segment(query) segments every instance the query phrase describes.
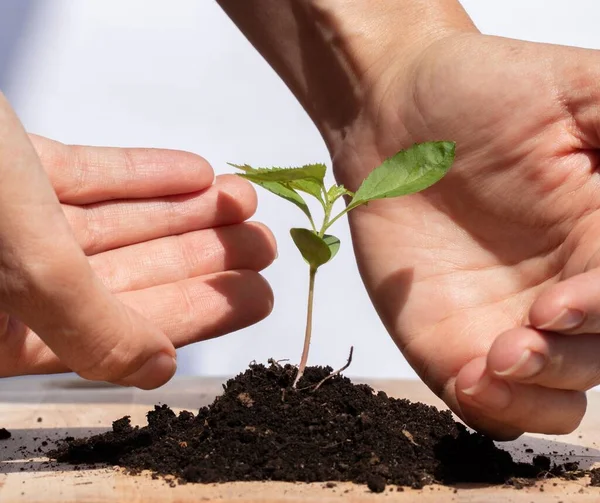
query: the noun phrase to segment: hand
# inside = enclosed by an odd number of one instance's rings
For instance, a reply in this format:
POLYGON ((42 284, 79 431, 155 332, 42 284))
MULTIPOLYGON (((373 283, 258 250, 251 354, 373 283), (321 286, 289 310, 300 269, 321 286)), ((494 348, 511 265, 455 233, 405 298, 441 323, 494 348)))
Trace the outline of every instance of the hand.
POLYGON ((175 373, 175 348, 242 328, 265 317, 272 307, 272 294, 266 282, 256 273, 274 260, 275 244, 270 232, 260 224, 244 222, 256 209, 255 193, 247 182, 232 176, 218 177, 213 185, 213 171, 203 158, 187 153, 161 150, 70 147, 39 137, 31 137, 38 155, 6 102, 0 98, 0 310, 0 376, 74 371, 86 378, 150 388, 163 384, 175 373))
POLYGON ((361 117, 336 151, 335 161, 338 179, 352 189, 384 158, 418 141, 451 140, 457 143, 457 161, 445 179, 422 194, 370 204, 354 211, 350 217, 356 254, 365 284, 384 322, 402 352, 423 379, 464 421, 501 439, 514 438, 523 432, 564 433, 572 431, 580 422, 586 407, 585 391, 600 383, 600 185, 597 170, 600 157, 600 52, 529 43, 468 33, 449 35, 429 45, 409 64, 395 60, 388 53, 361 117))

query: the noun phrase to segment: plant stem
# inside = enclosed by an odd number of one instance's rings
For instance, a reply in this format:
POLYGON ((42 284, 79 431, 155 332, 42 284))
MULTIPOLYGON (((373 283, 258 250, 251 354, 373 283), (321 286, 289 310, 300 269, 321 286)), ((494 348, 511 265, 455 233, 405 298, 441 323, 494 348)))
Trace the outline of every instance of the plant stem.
POLYGON ((323 223, 321 229, 318 233, 319 237, 323 238, 325 231, 329 225, 329 221, 332 208, 332 204, 328 202, 325 209, 323 223))
POLYGON ((316 268, 311 267, 309 273, 309 288, 307 308, 307 312, 306 327, 303 350, 297 374, 292 387, 295 388, 303 375, 307 363, 310 345, 312 329, 312 316, 313 310, 314 290, 315 278, 317 270, 316 268))
POLYGON ((350 210, 355 208, 356 206, 352 207, 348 206, 332 219, 327 221, 325 225, 323 227, 321 231, 324 234, 325 231, 330 227, 340 218, 350 211, 350 210))

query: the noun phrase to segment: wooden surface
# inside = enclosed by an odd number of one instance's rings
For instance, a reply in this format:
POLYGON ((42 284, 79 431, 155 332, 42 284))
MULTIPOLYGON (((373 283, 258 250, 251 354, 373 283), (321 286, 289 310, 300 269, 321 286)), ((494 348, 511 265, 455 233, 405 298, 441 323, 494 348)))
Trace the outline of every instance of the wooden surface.
MULTIPOLYGON (((24 502, 59 503, 86 502, 135 503, 242 502, 323 502, 416 501, 429 503, 442 501, 469 502, 599 502, 600 489, 587 487, 587 479, 570 482, 551 480, 540 482, 534 487, 521 490, 501 487, 465 486, 457 489, 432 486, 419 491, 409 490, 372 494, 363 486, 339 483, 333 488, 324 488, 324 484, 250 483, 236 483, 215 485, 185 485, 172 488, 163 481, 144 476, 135 477, 124 475, 116 468, 78 471, 69 466, 50 467, 41 453, 35 451, 46 438, 58 439, 69 435, 82 437, 109 429, 113 420, 124 415, 131 415, 133 424, 145 424, 145 414, 155 403, 166 403, 175 409, 194 410, 211 402, 221 390, 220 379, 197 379, 177 380, 159 390, 150 392, 110 387, 66 378, 48 380, 31 379, 19 380, 3 380, 0 384, 0 427, 5 427, 13 433, 13 438, 0 443, 0 503, 24 502)), ((588 415, 577 432, 564 437, 525 436, 517 441, 502 445, 518 459, 529 460, 536 454, 550 455, 555 462, 576 461, 586 468, 600 462, 600 393, 590 393, 588 415), (534 449, 534 454, 524 452, 528 448, 534 449)), ((441 406, 441 402, 420 383, 408 381, 371 381, 373 386, 390 394, 441 406)))

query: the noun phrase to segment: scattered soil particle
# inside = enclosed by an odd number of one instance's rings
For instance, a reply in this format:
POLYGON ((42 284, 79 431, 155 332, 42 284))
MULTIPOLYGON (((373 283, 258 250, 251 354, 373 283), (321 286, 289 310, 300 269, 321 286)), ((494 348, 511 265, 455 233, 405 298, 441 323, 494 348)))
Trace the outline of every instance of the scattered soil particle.
POLYGON ((550 471, 551 467, 551 460, 547 456, 541 455, 536 455, 533 459, 533 464, 541 470, 544 471, 550 471))
POLYGON ((590 486, 599 487, 600 487, 600 468, 595 468, 591 470, 590 471, 590 476, 591 480, 590 482, 590 486))
POLYGON ((12 434, 6 429, 4 428, 0 428, 0 440, 6 440, 10 438, 11 438, 12 434))
POLYGON ((201 408, 197 415, 185 411, 177 415, 166 405, 157 406, 147 414, 148 426, 133 427, 128 416, 114 421, 112 431, 85 439, 66 438, 49 456, 59 461, 73 463, 106 463, 125 467, 132 475, 148 469, 158 476, 169 476, 181 483, 198 482, 208 483, 251 480, 268 480, 310 482, 349 481, 367 485, 371 491, 381 492, 389 485, 419 488, 432 483, 452 484, 460 482, 524 485, 550 473, 567 474, 565 467, 550 467, 550 459, 538 456, 533 464, 517 463, 488 437, 471 432, 454 420, 450 412, 407 400, 390 398, 383 392, 376 393, 367 385, 353 384, 346 377, 336 376, 327 380, 316 392, 313 387, 331 372, 331 367, 308 367, 296 390, 290 389, 297 370, 291 366, 252 364, 249 369, 224 385, 224 393, 209 406, 201 408))
POLYGON ((380 493, 385 491, 386 486, 386 482, 383 477, 379 475, 372 474, 367 477, 367 486, 369 490, 375 493, 380 493))

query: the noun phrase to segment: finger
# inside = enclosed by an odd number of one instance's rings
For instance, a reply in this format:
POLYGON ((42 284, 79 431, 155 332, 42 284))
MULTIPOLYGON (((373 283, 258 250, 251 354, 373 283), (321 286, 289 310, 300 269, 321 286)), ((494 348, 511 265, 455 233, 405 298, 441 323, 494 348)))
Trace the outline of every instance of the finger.
MULTIPOLYGON (((175 346, 179 347, 215 337, 241 329, 262 320, 271 312, 273 304, 273 294, 268 284, 259 274, 252 271, 229 271, 200 278, 194 278, 133 292, 122 293, 117 296, 122 302, 152 321, 167 334, 175 346)), ((42 373, 64 372, 70 369, 43 345, 34 333, 25 338, 9 352, 0 353, 0 376, 42 373)))
POLYGON ((550 388, 585 391, 600 384, 600 362, 597 357, 600 352, 600 340, 596 334, 574 335, 565 335, 548 332, 541 332, 531 328, 521 327, 507 332, 498 337, 490 349, 487 359, 488 372, 499 378, 516 382, 536 384, 550 388))
POLYGON ((218 273, 207 277, 195 278, 133 292, 128 292, 117 295, 123 302, 154 322, 166 332, 175 346, 179 347, 223 335, 246 327, 258 322, 270 314, 273 306, 273 294, 266 280, 256 272, 243 270, 218 273))
POLYGON ((465 421, 478 430, 486 433, 497 439, 504 440, 514 439, 524 432, 551 434, 566 434, 576 429, 584 415, 586 407, 586 398, 583 392, 552 389, 533 384, 523 384, 515 382, 507 382, 490 375, 486 368, 486 357, 479 357, 463 367, 456 378, 455 387, 457 398, 465 421))
POLYGON ((0 309, 15 317, 33 329, 65 364, 85 377, 104 380, 129 379, 132 384, 152 387, 167 381, 174 370, 174 348, 166 336, 139 315, 118 302, 99 281, 93 273, 86 258, 74 238, 50 183, 23 128, 5 100, 0 96, 0 214, 2 218, 0 229, 0 309))
POLYGON ((203 190, 213 184, 214 172, 208 162, 199 156, 188 152, 160 149, 122 148, 70 146, 39 136, 30 135, 45 170, 60 201, 67 204, 89 204, 107 200, 141 198, 150 198, 187 193, 203 190))
POLYGON ((584 273, 573 276, 550 287, 541 293, 531 307, 529 316, 531 324, 538 329, 575 334, 596 333, 600 332, 600 268, 594 268, 584 273))
POLYGON ((74 206, 63 206, 65 214, 81 247, 88 256, 111 249, 172 235, 180 234, 196 230, 240 223, 247 219, 255 212, 257 203, 255 191, 248 182, 234 175, 224 175, 218 177, 215 184, 204 191, 195 193, 148 200, 109 202, 82 207, 74 206))
POLYGON ((248 222, 241 224, 197 231, 175 236, 171 236, 108 251, 89 257, 93 269, 111 292, 133 291, 209 274, 231 270, 245 269, 259 271, 271 264, 276 254, 276 246, 274 238, 270 231, 260 223, 248 222))

